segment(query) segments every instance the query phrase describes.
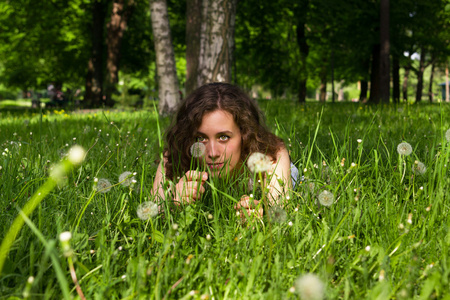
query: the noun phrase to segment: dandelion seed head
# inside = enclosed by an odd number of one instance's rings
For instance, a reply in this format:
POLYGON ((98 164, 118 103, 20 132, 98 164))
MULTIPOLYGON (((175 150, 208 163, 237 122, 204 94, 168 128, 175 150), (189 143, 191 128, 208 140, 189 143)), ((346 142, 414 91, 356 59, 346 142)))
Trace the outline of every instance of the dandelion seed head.
POLYGON ((172 228, 175 232, 178 228, 178 225, 179 224, 175 223, 172 225, 172 228))
POLYGON ((148 201, 140 204, 137 209, 137 214, 140 219, 145 221, 158 215, 158 206, 156 203, 149 201, 148 201))
POLYGON ((132 172, 128 171, 121 173, 119 177, 119 182, 124 186, 130 186, 133 182, 135 179, 133 176, 132 172))
POLYGON ((369 252, 371 248, 369 245, 365 247, 365 251, 369 252))
POLYGON ((289 221, 288 224, 288 226, 293 226, 293 222, 291 221, 289 221))
POLYGON ((412 167, 412 170, 414 174, 421 175, 425 174, 427 169, 425 165, 421 162, 416 160, 412 167))
POLYGON ((379 276, 379 281, 383 281, 385 278, 385 271, 383 270, 381 270, 379 276))
POLYGON ((412 148, 410 144, 406 142, 401 142, 397 147, 397 152, 401 155, 405 155, 407 156, 411 154, 412 152, 412 148))
POLYGON ((95 189, 100 192, 103 193, 109 192, 111 189, 111 184, 109 180, 104 178, 100 178, 102 179, 98 179, 97 184, 95 189))
POLYGON ((269 218, 274 222, 281 223, 285 221, 286 221, 287 215, 284 209, 280 206, 273 206, 269 208, 269 218))
POLYGON ((334 197, 333 193, 330 192, 326 190, 325 190, 319 194, 318 198, 321 205, 326 206, 330 206, 332 205, 334 201, 334 197))
POLYGON ((83 147, 79 146, 80 145, 75 145, 69 150, 68 155, 68 159, 73 165, 77 165, 81 164, 84 160, 85 158, 86 152, 83 147))
POLYGON ((59 235, 59 237, 60 241, 63 242, 68 242, 72 237, 72 236, 71 232, 67 231, 63 232, 59 235))
POLYGON ((203 156, 206 150, 206 146, 202 143, 200 142, 195 142, 190 148, 190 152, 193 158, 199 158, 203 156))
POLYGON ((208 241, 211 240, 211 236, 212 235, 208 234, 207 233, 206 238, 208 241))
POLYGON ((302 300, 318 300, 323 299, 324 295, 324 284, 318 276, 314 274, 309 273, 302 276, 296 280, 295 285, 295 290, 299 293, 302 300))
POLYGON ((270 157, 264 154, 257 152, 253 152, 249 157, 247 161, 247 163, 249 170, 253 173, 260 173, 268 171, 271 168, 272 164, 270 157))

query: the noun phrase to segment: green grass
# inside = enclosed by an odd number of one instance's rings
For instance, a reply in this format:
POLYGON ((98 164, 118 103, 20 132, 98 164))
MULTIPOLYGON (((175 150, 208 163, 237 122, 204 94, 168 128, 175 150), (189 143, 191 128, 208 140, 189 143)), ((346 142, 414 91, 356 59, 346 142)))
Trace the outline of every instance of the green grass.
POLYGON ((234 203, 246 190, 238 185, 230 188, 230 182, 214 181, 200 202, 178 211, 170 210, 149 221, 141 221, 136 214, 137 205, 148 200, 161 149, 158 140, 158 124, 165 129, 171 120, 159 119, 153 111, 122 112, 110 111, 84 114, 61 111, 36 112, 0 111, 0 211, 0 236, 4 237, 22 208, 47 179, 51 170, 75 143, 89 150, 84 163, 65 178, 35 209, 13 243, 0 277, 0 299, 22 298, 24 293, 32 299, 67 298, 67 290, 74 298, 78 295, 70 273, 70 262, 59 245, 58 234, 71 230, 74 267, 82 291, 87 299, 203 299, 208 295, 210 299, 297 299, 298 295, 291 288, 301 274, 314 273, 324 282, 326 299, 427 299, 431 297, 449 300, 450 246, 448 191, 450 187, 449 166, 450 146, 444 135, 450 126, 448 105, 367 106, 351 103, 298 105, 285 101, 260 101, 270 128, 285 140, 293 161, 305 177, 305 182, 297 185, 285 207, 287 220, 279 223, 267 219, 242 225, 232 208, 234 203), (107 194, 93 191, 94 178, 107 178, 115 185, 107 194), (125 171, 136 172, 137 184, 132 188, 117 184, 119 175, 125 171), (330 190, 337 200, 329 207, 317 205, 317 195, 324 190, 330 190), (402 140, 412 144, 413 154, 400 158, 396 148, 402 140), (411 168, 416 159, 427 166, 425 175, 414 175, 411 168), (30 276, 34 277, 33 283, 26 283, 30 276), (310 191, 310 183, 314 183, 315 189, 310 191))

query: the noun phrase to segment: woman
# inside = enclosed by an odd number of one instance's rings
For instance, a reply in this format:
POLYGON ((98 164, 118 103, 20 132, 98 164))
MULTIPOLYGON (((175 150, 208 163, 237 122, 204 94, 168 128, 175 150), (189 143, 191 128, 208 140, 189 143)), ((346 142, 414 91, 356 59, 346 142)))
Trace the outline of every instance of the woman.
MULTIPOLYGON (((270 169, 264 173, 264 179, 269 189, 268 198, 270 204, 274 204, 292 187, 289 155, 282 140, 267 129, 264 124, 261 113, 256 103, 237 87, 226 83, 213 83, 202 86, 196 90, 181 103, 173 123, 166 132, 166 145, 164 151, 164 162, 158 167, 153 186, 152 193, 166 200, 173 200, 177 205, 184 204, 189 204, 200 199, 205 190, 205 183, 209 176, 222 178, 236 176, 243 172, 248 158, 252 153, 264 153, 270 160, 270 169), (168 179, 175 185, 168 194, 164 182, 168 179), (200 156, 191 151, 194 146, 194 152, 201 150, 200 156), (203 168, 206 172, 196 171, 203 168)), ((255 212, 252 208, 257 207, 259 201, 244 195, 235 207, 236 210, 246 209, 248 214, 253 213, 263 215, 262 207, 255 212)))

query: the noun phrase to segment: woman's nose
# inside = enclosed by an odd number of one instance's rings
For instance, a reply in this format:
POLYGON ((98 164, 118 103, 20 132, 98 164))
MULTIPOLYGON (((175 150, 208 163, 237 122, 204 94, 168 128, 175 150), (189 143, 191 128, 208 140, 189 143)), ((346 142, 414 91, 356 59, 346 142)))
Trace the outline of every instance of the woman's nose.
POLYGON ((215 142, 209 142, 207 146, 207 153, 208 157, 212 159, 216 159, 220 157, 222 153, 221 149, 221 145, 215 142))

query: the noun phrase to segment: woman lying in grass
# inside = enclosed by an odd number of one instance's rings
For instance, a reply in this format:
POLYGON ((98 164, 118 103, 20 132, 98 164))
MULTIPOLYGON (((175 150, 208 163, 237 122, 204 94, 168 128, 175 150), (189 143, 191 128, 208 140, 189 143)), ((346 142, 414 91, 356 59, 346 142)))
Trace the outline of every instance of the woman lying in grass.
MULTIPOLYGON (((164 163, 159 165, 153 186, 152 193, 170 201, 174 201, 175 205, 189 204, 199 200, 205 191, 205 183, 209 177, 228 179, 238 176, 244 172, 248 165, 253 172, 261 172, 264 183, 268 188, 268 205, 274 205, 292 188, 291 175, 291 165, 289 155, 282 140, 267 129, 264 124, 261 113, 256 103, 237 87, 224 83, 212 83, 201 87, 196 90, 181 103, 174 122, 166 133, 166 146, 164 150, 164 163), (172 181, 175 185, 169 194, 165 183, 166 179, 172 181), (264 160, 268 161, 268 171, 258 168, 264 164, 264 160)), ((236 210, 246 209, 248 214, 255 213, 262 216, 263 211, 259 201, 244 195, 235 206, 236 210), (253 209, 259 207, 257 211, 253 209)))

